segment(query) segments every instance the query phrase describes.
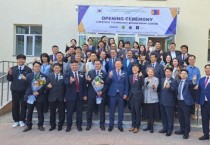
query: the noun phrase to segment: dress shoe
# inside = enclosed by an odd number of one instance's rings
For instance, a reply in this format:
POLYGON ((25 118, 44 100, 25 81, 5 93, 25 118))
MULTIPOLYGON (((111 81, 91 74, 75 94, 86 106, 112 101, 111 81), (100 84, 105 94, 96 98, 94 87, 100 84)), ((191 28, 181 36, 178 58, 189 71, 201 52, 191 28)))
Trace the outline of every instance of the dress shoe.
POLYGON ((26 132, 32 129, 32 127, 26 126, 26 128, 22 131, 25 132, 26 132))
POLYGON ((150 133, 154 133, 153 125, 151 125, 150 128, 150 133))
POLYGON ((38 128, 40 131, 44 131, 45 130, 43 126, 38 126, 38 128))
POLYGON ((62 126, 58 126, 58 131, 61 131, 62 130, 62 126))
POLYGON ((148 125, 147 127, 142 130, 145 131, 149 131, 150 129, 150 127, 148 125))
POLYGON ((88 131, 92 128, 89 126, 88 126, 86 127, 86 131, 88 131))
POLYGON ((205 135, 201 137, 200 136, 199 140, 209 140, 209 136, 205 136, 205 135))
POLYGON ((133 132, 135 128, 133 127, 132 127, 128 130, 132 132, 133 132))
POLYGON ((101 130, 104 131, 105 130, 105 126, 100 126, 101 130))
POLYGON ((171 136, 172 132, 168 132, 167 131, 166 136, 171 136))
POLYGON ((122 132, 123 132, 123 128, 122 127, 118 127, 118 130, 122 132))
POLYGON ((70 132, 71 128, 69 127, 67 127, 66 132, 70 132))
POLYGON ((133 133, 138 133, 139 131, 138 127, 137 129, 136 127, 133 131, 133 133))
POLYGON ((183 135, 185 133, 180 130, 179 131, 175 131, 175 134, 179 135, 183 135))
POLYGON ((109 127, 108 130, 110 133, 113 129, 113 127, 109 127))
POLYGON ((189 135, 183 135, 183 139, 188 139, 189 137, 189 135))
POLYGON ((53 127, 50 127, 49 131, 53 131, 56 127, 52 126, 53 127))
POLYGON ((80 126, 78 127, 77 128, 78 131, 82 131, 82 127, 80 126))
POLYGON ((158 132, 160 133, 164 133, 168 132, 164 129, 163 129, 158 132))

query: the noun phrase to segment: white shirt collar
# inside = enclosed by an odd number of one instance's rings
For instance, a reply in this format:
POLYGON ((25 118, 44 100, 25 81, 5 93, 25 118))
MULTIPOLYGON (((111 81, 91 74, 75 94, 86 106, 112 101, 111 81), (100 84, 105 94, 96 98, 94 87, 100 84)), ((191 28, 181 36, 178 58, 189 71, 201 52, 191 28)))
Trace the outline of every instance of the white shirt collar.
POLYGON ((19 64, 18 66, 18 70, 21 66, 21 70, 23 70, 25 66, 25 65, 20 66, 19 64))

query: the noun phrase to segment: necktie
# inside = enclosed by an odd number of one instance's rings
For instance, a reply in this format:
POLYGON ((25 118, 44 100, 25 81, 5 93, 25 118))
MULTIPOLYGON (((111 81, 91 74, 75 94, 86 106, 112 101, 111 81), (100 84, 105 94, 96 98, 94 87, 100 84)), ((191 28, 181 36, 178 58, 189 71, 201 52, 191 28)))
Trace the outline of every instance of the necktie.
POLYGON ((113 67, 114 65, 114 63, 115 61, 113 57, 112 62, 113 67))
POLYGON ((152 65, 153 68, 155 68, 154 62, 152 65))
POLYGON ((178 99, 181 100, 181 96, 182 92, 183 81, 181 81, 178 88, 178 99))
POLYGON ((21 74, 22 68, 20 65, 19 70, 19 74, 21 74))
POLYGON ((118 79, 119 81, 120 79, 120 71, 117 71, 118 79))
POLYGON ((76 71, 75 73, 75 77, 76 87, 76 91, 79 92, 79 83, 76 71))
POLYGON ((135 83, 137 76, 135 75, 133 75, 133 85, 135 83))
POLYGON ((56 76, 56 82, 58 82, 58 73, 56 76))
POLYGON ((208 83, 209 77, 207 77, 204 83, 204 87, 206 87, 208 83))
POLYGON ((97 77, 99 75, 99 71, 97 71, 97 77))

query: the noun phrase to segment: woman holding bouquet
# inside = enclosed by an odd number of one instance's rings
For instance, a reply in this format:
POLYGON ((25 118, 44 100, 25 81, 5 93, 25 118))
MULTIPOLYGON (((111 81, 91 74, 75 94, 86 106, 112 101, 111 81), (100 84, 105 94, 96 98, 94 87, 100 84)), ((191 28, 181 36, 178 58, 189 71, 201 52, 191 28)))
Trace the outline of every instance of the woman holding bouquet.
POLYGON ((26 123, 27 127, 22 131, 25 132, 26 132, 32 129, 32 118, 34 107, 36 106, 37 111, 38 115, 38 127, 40 131, 44 131, 43 122, 44 124, 44 116, 43 112, 44 108, 44 104, 45 94, 46 84, 48 84, 47 77, 46 75, 40 72, 41 67, 41 63, 35 61, 33 64, 33 70, 34 72, 30 74, 29 75, 27 78, 27 89, 25 95, 25 99, 27 102, 27 108, 28 110, 27 115, 27 119, 26 123))

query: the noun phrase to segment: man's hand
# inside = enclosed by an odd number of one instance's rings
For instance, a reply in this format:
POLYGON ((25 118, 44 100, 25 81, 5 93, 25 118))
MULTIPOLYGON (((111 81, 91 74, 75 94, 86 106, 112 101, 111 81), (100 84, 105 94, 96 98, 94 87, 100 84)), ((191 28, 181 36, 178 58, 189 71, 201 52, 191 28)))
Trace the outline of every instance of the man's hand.
POLYGON ((127 98, 126 94, 125 96, 124 94, 123 99, 126 100, 127 98))
POLYGON ((96 94, 100 96, 102 95, 102 91, 100 91, 96 94))
POLYGON ((48 88, 52 88, 52 86, 50 82, 47 86, 48 88))
POLYGON ((111 79, 113 75, 113 71, 110 71, 109 75, 110 77, 111 79))
POLYGON ((87 96, 85 96, 84 95, 83 100, 87 100, 87 96))
POLYGON ((197 84, 194 88, 194 90, 198 90, 198 86, 197 84))
POLYGON ((86 80, 91 81, 91 77, 88 75, 86 79, 86 80))
POLYGON ((70 83, 72 83, 76 80, 74 78, 70 77, 70 83))
POLYGON ((170 83, 166 83, 165 88, 168 88, 166 89, 170 88, 170 83))
POLYGON ((26 78, 23 74, 19 75, 21 76, 21 79, 26 80, 26 78))
POLYGON ((12 75, 12 70, 10 66, 8 68, 8 74, 11 75, 12 75))
POLYGON ((33 94, 34 96, 38 96, 40 94, 38 92, 34 92, 33 94))

